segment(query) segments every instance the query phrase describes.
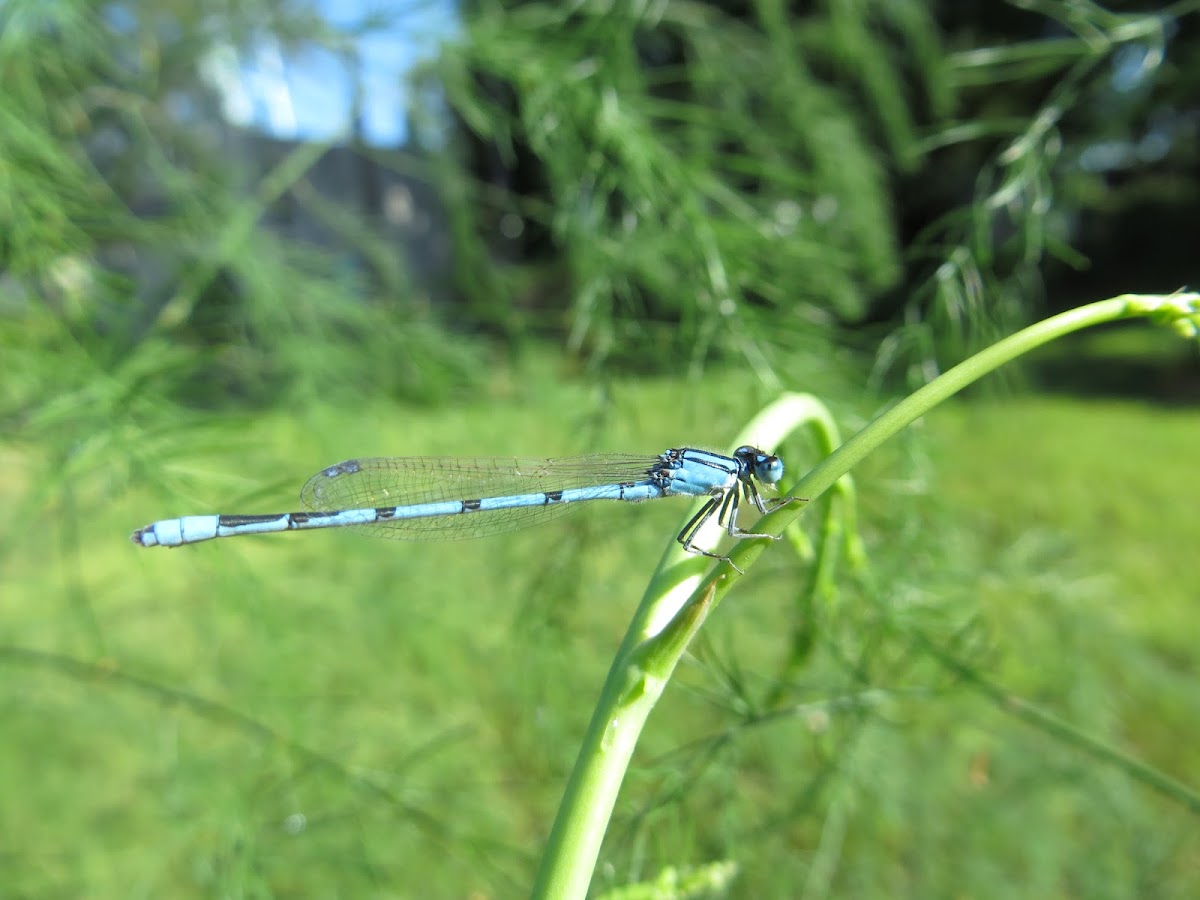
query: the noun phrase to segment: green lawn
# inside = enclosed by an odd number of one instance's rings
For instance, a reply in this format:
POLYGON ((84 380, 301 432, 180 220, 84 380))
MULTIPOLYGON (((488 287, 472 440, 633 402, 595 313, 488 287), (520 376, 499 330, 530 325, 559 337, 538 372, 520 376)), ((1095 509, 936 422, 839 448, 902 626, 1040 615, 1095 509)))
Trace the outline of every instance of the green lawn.
MULTIPOLYGON (((346 456, 421 453, 573 453, 593 447, 655 451, 683 440, 720 447, 751 411, 749 382, 715 375, 703 386, 651 381, 610 384, 603 408, 594 389, 576 380, 502 378, 478 404, 437 411, 379 404, 354 410, 317 409, 162 429, 106 452, 133 454, 132 482, 104 467, 104 450, 57 458, 48 447, 3 446, 2 740, 0 744, 0 880, 14 896, 522 896, 613 650, 663 547, 685 516, 687 503, 583 510, 546 529, 462 544, 403 544, 327 532, 218 542, 171 551, 133 548, 126 535, 149 520, 181 513, 283 511, 310 472, 346 456)), ((1027 398, 937 410, 914 440, 896 442, 857 472, 870 573, 847 574, 820 606, 799 606, 807 565, 778 545, 725 601, 654 716, 619 805, 597 884, 651 879, 665 866, 736 862, 736 896, 896 896, 1047 897, 1189 896, 1200 877, 1196 814, 1120 766, 1002 708, 920 648, 930 641, 967 667, 1113 749, 1126 752, 1197 788, 1196 651, 1189 622, 1198 589, 1190 550, 1200 539, 1193 465, 1200 414, 1138 405, 1027 398), (774 684, 799 621, 813 640, 796 671, 774 684)), ((860 412, 830 400, 846 423, 860 412)), ((803 444, 787 458, 803 466, 803 444)))
POLYGON ((937 442, 939 492, 990 542, 1003 548, 1035 528, 1057 533, 1078 564, 1112 579, 1114 593, 1122 599, 1121 617, 1139 634, 1195 663, 1194 625, 1200 586, 1192 555, 1200 543, 1200 412, 1131 402, 1024 397, 1004 403, 961 404, 932 416, 929 427, 937 442))
MULTIPOLYGON (((988 557, 995 565, 1030 554, 1040 559, 1038 578, 1062 580, 1055 588, 1059 596, 1079 595, 1075 618, 1061 625, 1075 631, 1094 630, 1098 636, 1085 662, 1070 656, 1069 666, 1099 666, 1109 689, 1098 699, 1118 720, 1122 744, 1143 759, 1186 781, 1200 769, 1195 719, 1200 653, 1196 641, 1200 588, 1193 549, 1200 546, 1200 477, 1196 476, 1200 440, 1200 411, 1119 401, 1024 397, 1006 402, 961 404, 930 417, 929 428, 937 448, 939 496, 990 550, 988 557)), ((1039 666, 1060 646, 1071 646, 1072 637, 1049 632, 1041 605, 1008 608, 1005 592, 993 590, 995 619, 1034 633, 1041 651, 1012 646, 1011 654, 1028 665, 1039 666)))

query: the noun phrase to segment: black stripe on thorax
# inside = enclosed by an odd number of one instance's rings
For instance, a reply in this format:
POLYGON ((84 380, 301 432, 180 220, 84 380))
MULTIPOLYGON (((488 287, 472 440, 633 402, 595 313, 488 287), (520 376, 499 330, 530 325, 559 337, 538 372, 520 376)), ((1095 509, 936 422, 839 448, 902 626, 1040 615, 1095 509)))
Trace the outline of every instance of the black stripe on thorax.
MULTIPOLYGON (((691 458, 689 462, 699 462, 712 468, 724 472, 728 472, 729 470, 727 464, 720 464, 713 460, 707 459, 699 459, 691 458)), ((737 470, 740 471, 742 467, 739 461, 735 459, 734 462, 738 463, 737 470)))

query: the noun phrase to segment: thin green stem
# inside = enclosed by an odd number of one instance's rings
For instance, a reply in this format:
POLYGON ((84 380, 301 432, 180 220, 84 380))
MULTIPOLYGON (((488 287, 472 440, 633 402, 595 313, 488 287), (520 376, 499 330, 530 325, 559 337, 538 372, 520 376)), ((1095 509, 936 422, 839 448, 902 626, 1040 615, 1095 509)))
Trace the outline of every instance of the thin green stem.
MULTIPOLYGON (((1087 327, 1129 318, 1148 317, 1177 328, 1185 336, 1194 336, 1200 317, 1200 293, 1160 296, 1125 295, 1074 309, 1042 321, 998 342, 949 370, 881 414, 804 476, 791 491, 810 498, 818 496, 888 439, 953 395, 1006 363, 1051 341, 1087 327)), ((796 518, 800 511, 790 507, 778 511, 762 522, 763 530, 775 533, 770 526, 777 520, 784 525, 796 518)), ((741 563, 742 555, 735 552, 735 561, 741 563)))
MULTIPOLYGON (((736 579, 772 542, 764 540, 741 540, 730 555, 737 568, 725 562, 711 567, 702 557, 686 557, 676 546, 667 550, 615 658, 587 732, 546 848, 533 891, 533 897, 576 900, 585 896, 624 774, 645 722, 695 632, 736 579)), ((969 358, 884 412, 800 479, 790 493, 814 499, 836 485, 869 453, 940 403, 1002 365, 1053 340, 1086 327, 1127 318, 1148 317, 1195 339, 1200 333, 1200 293, 1165 296, 1122 296, 1065 312, 1027 328, 969 358)), ((776 447, 790 431, 807 424, 821 435, 837 434, 827 410, 813 397, 793 393, 780 398, 751 422, 737 442, 776 447)), ((802 513, 804 506, 790 504, 764 517, 755 527, 765 533, 778 534, 802 513)), ((699 544, 710 548, 719 535, 705 534, 699 544)))
MULTIPOLYGON (((616 655, 590 723, 545 849, 532 894, 536 898, 580 898, 585 897, 623 777, 645 722, 697 628, 733 582, 735 571, 727 563, 711 567, 704 558, 682 552, 674 540, 666 551, 616 655)), ((831 420, 827 411, 815 398, 791 393, 780 398, 751 421, 735 443, 776 447, 789 432, 802 425, 831 420)), ((698 545, 711 550, 720 538, 720 529, 706 529, 697 538, 698 545)))
POLYGON ((1009 692, 984 677, 940 646, 926 634, 917 631, 916 637, 923 649, 939 663, 975 688, 1003 711, 1049 734, 1066 744, 1125 771, 1130 777, 1138 780, 1195 813, 1200 813, 1200 793, 1109 743, 1105 742, 1030 702, 1009 692))

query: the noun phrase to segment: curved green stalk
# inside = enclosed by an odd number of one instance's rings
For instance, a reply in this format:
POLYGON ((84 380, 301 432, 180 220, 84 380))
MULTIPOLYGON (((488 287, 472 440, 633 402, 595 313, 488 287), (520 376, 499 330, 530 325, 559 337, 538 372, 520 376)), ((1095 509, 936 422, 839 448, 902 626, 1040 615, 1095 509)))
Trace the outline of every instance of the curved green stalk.
MULTIPOLYGON (((710 564, 706 558, 686 555, 673 543, 665 553, 611 667, 546 846, 533 891, 533 897, 577 900, 586 894, 619 788, 643 725, 691 639, 720 598, 771 542, 766 540, 743 540, 730 552, 733 563, 710 564)), ((1002 365, 1050 341, 1090 326, 1130 318, 1146 317, 1175 328, 1183 337, 1200 337, 1200 293, 1165 296, 1126 295, 1065 312, 1024 329, 971 357, 885 411, 801 478, 789 493, 814 499, 841 482, 859 461, 936 405, 1002 365)), ((748 426, 735 444, 752 443, 771 449, 797 428, 809 424, 821 435, 837 435, 828 411, 812 396, 788 394, 767 407, 748 426)), ((765 516, 755 528, 776 535, 801 514, 802 506, 793 503, 765 516)), ((720 536, 715 529, 706 529, 697 544, 711 550, 720 536)))

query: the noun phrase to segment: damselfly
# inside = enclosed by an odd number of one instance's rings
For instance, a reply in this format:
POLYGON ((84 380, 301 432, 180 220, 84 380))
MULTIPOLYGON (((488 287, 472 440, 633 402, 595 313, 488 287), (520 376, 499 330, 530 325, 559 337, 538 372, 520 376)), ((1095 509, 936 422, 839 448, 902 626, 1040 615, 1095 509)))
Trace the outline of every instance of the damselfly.
POLYGON ((300 495, 307 512, 248 515, 198 515, 158 521, 134 531, 132 542, 145 547, 176 546, 231 536, 350 526, 379 536, 422 541, 457 540, 507 532, 547 521, 586 501, 607 500, 637 502, 671 496, 708 497, 707 501, 676 537, 685 550, 719 559, 727 558, 694 546, 699 530, 713 518, 734 538, 774 538, 770 535, 744 531, 738 524, 738 512, 743 499, 763 514, 799 498, 787 497, 764 502, 757 484, 775 485, 783 478, 783 461, 754 447, 742 446, 731 456, 689 448, 669 449, 656 457, 625 454, 603 454, 547 459, 426 457, 356 458, 326 468, 308 480, 300 495))

